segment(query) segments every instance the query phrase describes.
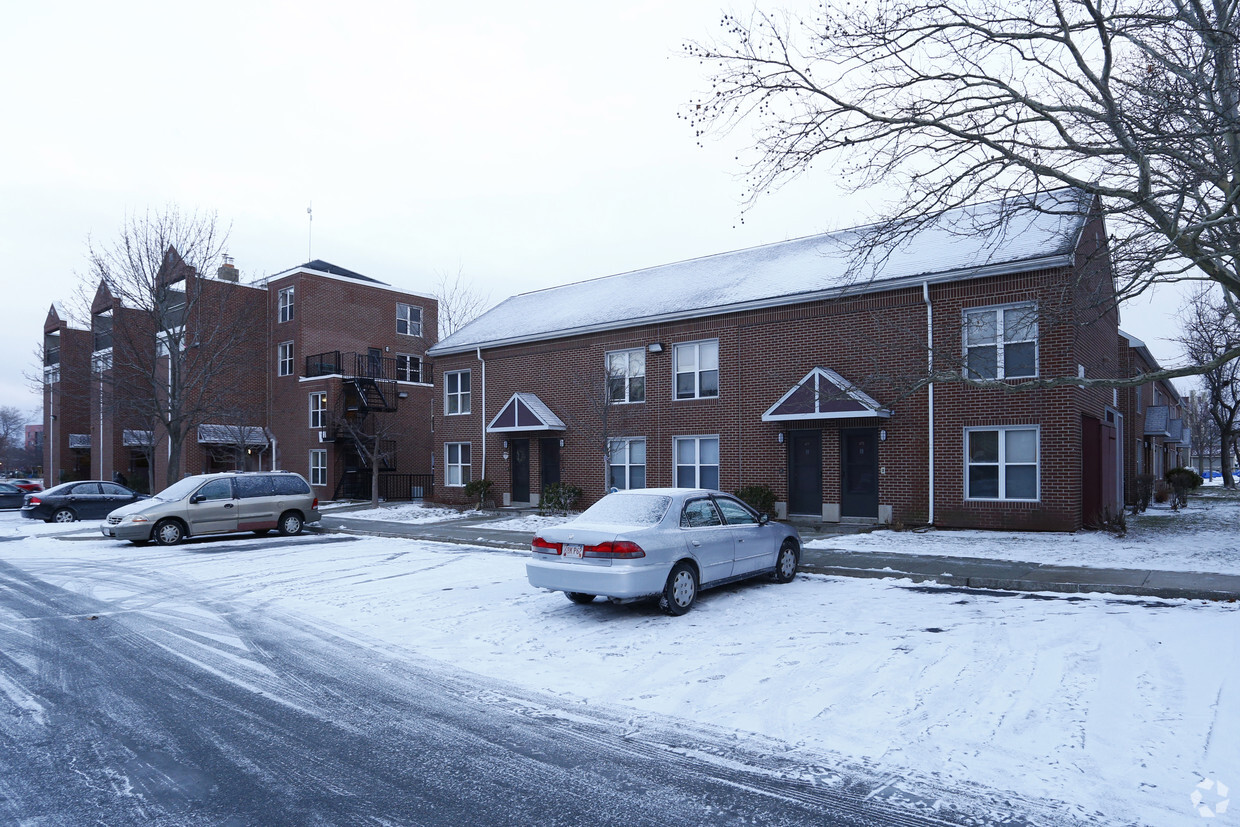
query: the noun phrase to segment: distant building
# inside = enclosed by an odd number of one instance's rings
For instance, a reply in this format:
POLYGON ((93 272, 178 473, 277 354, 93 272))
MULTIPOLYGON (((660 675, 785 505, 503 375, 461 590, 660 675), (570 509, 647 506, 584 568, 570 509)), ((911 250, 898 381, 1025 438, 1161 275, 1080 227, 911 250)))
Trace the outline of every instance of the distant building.
MULTIPOLYGON (((206 378, 190 389, 212 399, 200 421, 187 422, 180 449, 184 473, 282 468, 306 475, 321 498, 369 493, 370 457, 378 457, 382 475, 425 475, 424 493, 429 496, 432 380, 424 353, 437 339, 437 302, 430 296, 404 291, 321 260, 311 261, 256 284, 242 284, 230 260, 211 278, 197 274, 170 251, 158 309, 128 307, 102 282, 92 304, 90 330, 74 330, 54 304, 45 323, 45 475, 47 484, 81 478, 111 479, 118 472, 141 489, 152 476, 156 491, 165 485, 170 449, 164 432, 147 413, 155 379, 170 371, 170 342, 158 341, 158 329, 176 329, 183 353, 181 368, 206 378), (226 337, 210 338, 221 317, 234 322, 226 337)), ((399 486, 409 495, 409 479, 399 486)))
POLYGON ((25 448, 28 450, 41 451, 43 446, 44 425, 40 424, 27 424, 25 430, 25 448))

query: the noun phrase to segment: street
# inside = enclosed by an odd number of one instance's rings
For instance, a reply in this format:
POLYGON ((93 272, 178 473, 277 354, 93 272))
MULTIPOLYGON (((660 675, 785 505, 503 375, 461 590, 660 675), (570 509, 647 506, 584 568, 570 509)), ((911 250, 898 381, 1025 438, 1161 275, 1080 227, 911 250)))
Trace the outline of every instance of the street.
MULTIPOLYGON (((713 592, 690 618, 670 619, 643 607, 578 606, 519 582, 520 554, 342 535, 213 539, 168 549, 104 541, 85 526, 16 526, 0 547, 0 822, 41 824, 782 824, 849 825, 1142 823, 1123 814, 1124 797, 1089 808, 1058 803, 1036 791, 1056 778, 1015 778, 1029 793, 995 790, 992 778, 1035 763, 1002 744, 1003 762, 976 745, 1004 737, 1002 725, 968 742, 991 702, 1016 711, 1062 690, 1018 672, 1009 679, 1035 685, 1032 699, 1003 684, 972 688, 958 703, 974 710, 969 721, 938 700, 975 680, 926 683, 937 672, 960 672, 960 661, 940 648, 916 652, 917 639, 973 657, 978 644, 966 636, 953 645, 951 628, 917 629, 888 646, 872 639, 866 649, 918 674, 914 717, 901 712, 899 689, 911 680, 880 659, 872 662, 880 689, 842 671, 854 658, 838 646, 871 630, 859 618, 822 651, 823 631, 804 620, 806 607, 872 584, 839 585, 826 578, 713 592), (802 618, 797 640, 782 622, 746 623, 772 646, 722 640, 712 653, 702 642, 729 634, 775 599, 802 618), (886 750, 849 754, 836 739, 810 736, 824 720, 848 740, 896 738, 886 750), (945 716, 960 731, 942 740, 945 716)), ((1012 599, 906 587, 898 592, 920 612, 944 610, 974 617, 1012 599)), ((1019 607, 1042 621, 1076 623, 1095 603, 1039 601, 1019 607)), ((1049 718, 1058 761, 1077 761, 1062 719, 1049 718)), ((1152 610, 1106 606, 1128 625, 1152 610)), ((1046 741, 1026 718, 1018 723, 1021 742, 1046 741)), ((1102 763, 1096 783, 1114 786, 1113 767, 1102 763)), ((1170 705, 1185 702, 1173 692, 1152 689, 1170 705)))

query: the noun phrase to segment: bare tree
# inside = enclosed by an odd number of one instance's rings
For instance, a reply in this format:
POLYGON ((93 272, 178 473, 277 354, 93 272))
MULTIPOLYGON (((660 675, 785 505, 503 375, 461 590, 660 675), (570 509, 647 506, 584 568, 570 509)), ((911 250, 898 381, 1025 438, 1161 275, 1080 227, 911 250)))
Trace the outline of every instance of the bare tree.
MULTIPOLYGON (((1180 317, 1182 332, 1177 340, 1191 361, 1207 364, 1240 345, 1240 324, 1217 290, 1202 289, 1198 291, 1182 310, 1180 317)), ((1234 488, 1232 452, 1240 425, 1240 360, 1234 360, 1201 373, 1201 380, 1205 387, 1205 406, 1214 424, 1219 439, 1221 468, 1224 487, 1234 488)))
POLYGON ((1196 459, 1194 465, 1203 472, 1213 469, 1213 459, 1220 450, 1218 429, 1210 410, 1208 395, 1194 390, 1190 392, 1185 405, 1185 417, 1191 441, 1192 456, 1196 459))
POLYGON ((0 411, 0 468, 6 471, 12 470, 24 459, 25 441, 25 426, 28 421, 27 415, 20 409, 14 406, 1 406, 0 411))
POLYGON ((439 338, 445 338, 482 314, 490 304, 490 293, 482 293, 473 285, 463 280, 463 270, 459 267, 457 273, 452 277, 445 271, 438 273, 434 294, 438 304, 439 338))
MULTIPOLYGON (((1027 210, 1031 202, 1011 196, 1070 185, 1093 197, 1114 234, 1108 245, 1118 279, 1117 302, 1162 283, 1201 279, 1219 285, 1229 313, 1240 319, 1240 85, 1240 7, 1233 3, 1198 4, 1172 0, 1037 0, 1015 5, 994 0, 920 0, 859 4, 832 1, 811 18, 756 11, 751 17, 723 16, 724 35, 716 42, 687 44, 687 53, 712 67, 712 91, 689 105, 687 116, 699 137, 754 121, 755 135, 746 196, 748 203, 819 162, 831 165, 845 188, 861 190, 881 185, 901 194, 886 220, 857 236, 858 262, 889 249, 947 209, 993 197, 1027 210)), ((1126 384, 1208 371, 1240 355, 1236 346, 1207 363, 1131 379, 1126 384)))
POLYGON ((343 441, 352 446, 359 459, 369 471, 369 481, 370 499, 372 506, 378 506, 380 497, 380 480, 382 467, 395 465, 398 442, 403 433, 396 416, 390 412, 372 412, 364 416, 351 416, 347 414, 337 419, 334 424, 337 441, 343 441))
POLYGON ((645 374, 644 351, 638 351, 642 354, 640 365, 629 366, 629 351, 608 354, 604 365, 572 376, 568 381, 574 403, 565 407, 564 419, 573 432, 586 440, 597 452, 596 456, 610 467, 616 440, 631 433, 630 426, 634 415, 640 407, 625 403, 645 401, 645 374))
POLYGON ((154 443, 168 442, 166 481, 170 484, 181 477, 184 443, 198 427, 245 405, 238 397, 245 373, 263 369, 264 343, 253 336, 265 313, 265 294, 230 280, 216 280, 227 238, 214 214, 184 213, 172 205, 164 210, 129 216, 113 242, 89 245, 89 281, 104 285, 113 298, 112 319, 96 312, 93 322, 97 334, 106 327, 111 350, 110 361, 100 373, 112 384, 112 404, 143 427, 155 426, 154 443))

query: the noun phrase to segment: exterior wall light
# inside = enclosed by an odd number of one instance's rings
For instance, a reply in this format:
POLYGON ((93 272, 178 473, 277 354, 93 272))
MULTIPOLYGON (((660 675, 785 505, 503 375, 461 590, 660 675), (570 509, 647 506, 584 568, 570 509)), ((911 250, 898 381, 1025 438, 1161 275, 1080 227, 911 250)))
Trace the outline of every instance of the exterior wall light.
POLYGON ((659 353, 663 352, 664 348, 663 343, 656 342, 648 345, 648 351, 651 353, 659 353))
POLYGON ((565 444, 565 442, 563 438, 562 437, 559 441, 559 447, 563 448, 565 444))
POLYGON ((777 443, 783 444, 785 440, 785 436, 783 432, 779 432, 777 435, 777 443))
POLYGON ((880 431, 880 441, 886 441, 887 437, 887 433, 885 429, 881 430, 880 431))

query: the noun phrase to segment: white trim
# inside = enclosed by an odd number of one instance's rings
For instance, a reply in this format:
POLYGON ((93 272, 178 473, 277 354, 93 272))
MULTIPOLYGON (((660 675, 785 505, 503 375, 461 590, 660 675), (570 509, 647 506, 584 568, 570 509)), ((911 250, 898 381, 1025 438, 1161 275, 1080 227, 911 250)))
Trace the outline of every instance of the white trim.
POLYGON ((835 371, 819 367, 815 367, 800 380, 763 413, 761 421, 767 422, 857 418, 890 418, 891 412, 883 407, 874 399, 835 371), (812 377, 814 381, 815 407, 821 399, 820 380, 824 378, 831 384, 843 391, 850 399, 867 408, 868 412, 847 411, 835 412, 816 412, 800 414, 772 414, 776 410, 797 391, 807 383, 812 377))
POLYGON ((710 399, 719 399, 721 395, 720 341, 718 337, 705 338, 673 343, 671 347, 672 353, 672 367, 671 398, 673 402, 710 399), (704 371, 700 367, 701 345, 714 343, 716 368, 712 369, 716 375, 716 392, 712 395, 703 395, 701 391, 701 375, 704 371), (689 346, 693 346, 695 363, 692 371, 680 371, 679 366, 680 350, 689 346), (694 391, 692 396, 680 396, 678 392, 678 375, 691 373, 694 378, 694 391))
POLYGON ((312 486, 327 487, 327 449, 309 449, 308 481, 312 486), (316 466, 315 461, 316 455, 321 456, 322 460, 321 470, 322 472, 322 482, 314 483, 316 466))
POLYGON ((443 383, 444 393, 443 400, 444 416, 468 416, 472 414, 472 400, 473 392, 472 369, 466 369, 447 371, 443 372, 443 383), (469 374, 470 390, 464 393, 468 395, 470 404, 468 410, 459 410, 462 394, 460 390, 460 379, 457 383, 458 390, 451 395, 456 397, 458 402, 458 412, 449 412, 448 405, 449 394, 448 387, 448 375, 469 374))
POLYGON ((646 398, 646 359, 647 351, 645 347, 634 347, 604 351, 604 376, 605 386, 604 391, 606 403, 610 405, 629 404, 645 404, 646 398), (642 358, 643 399, 639 400, 630 400, 630 380, 636 377, 629 374, 628 367, 632 353, 640 353, 642 358), (611 396, 610 383, 613 378, 622 378, 618 375, 613 375, 610 364, 612 355, 625 354, 624 388, 624 398, 613 400, 611 396))
MULTIPOLYGON (((1031 424, 1013 425, 971 426, 963 428, 963 484, 964 498, 966 502, 1041 502, 1041 476, 1043 465, 1041 457, 1041 425, 1031 424), (1035 432, 1036 452, 1034 461, 1036 493, 1034 498, 1017 498, 1005 496, 1006 482, 1004 471, 1008 464, 1006 460, 1006 440, 1002 435, 998 441, 998 463, 981 462, 972 464, 969 457, 969 435, 973 432, 997 432, 1004 434, 1010 430, 1031 430, 1035 432), (969 472, 971 465, 996 465, 998 469, 998 495, 994 497, 972 497, 969 485, 969 472)), ((1014 465, 1028 466, 1030 463, 1010 463, 1014 465)))
MULTIPOLYGON (((672 437, 673 442, 671 459, 672 463, 672 487, 679 487, 677 470, 682 465, 678 462, 677 451, 678 443, 682 440, 695 440, 695 457, 693 467, 695 476, 694 485, 688 488, 717 488, 721 481, 717 481, 715 486, 702 486, 701 471, 702 467, 700 446, 702 440, 711 439, 716 440, 717 459, 713 466, 721 478, 722 460, 721 442, 718 434, 700 434, 698 435, 677 435, 672 437)), ((705 467, 712 467, 708 463, 705 467)), ((687 464, 682 467, 691 467, 687 464)))
POLYGON ((327 406, 328 391, 312 391, 308 393, 309 408, 308 413, 309 428, 313 430, 319 430, 327 427, 327 406), (315 402, 316 398, 321 398, 322 402, 322 408, 316 410, 315 402), (319 422, 315 424, 315 414, 319 413, 319 422))
MULTIPOLYGON (((961 344, 962 372, 966 378, 1002 380, 1007 379, 1034 379, 1040 377, 1040 341, 1042 336, 1039 303, 1035 300, 1029 300, 971 307, 962 307, 961 312, 961 344), (995 377, 971 376, 968 358, 970 347, 967 337, 969 314, 989 312, 995 313, 996 327, 994 346, 996 350, 996 373, 995 377), (1006 310, 1026 307, 1033 308, 1035 333, 1032 340, 1027 339, 1009 343, 1006 339, 1006 333, 1003 322, 1006 310), (1006 350, 1009 344, 1016 345, 1031 342, 1034 346, 1033 366, 1034 370, 1032 374, 1013 376, 1008 375, 1006 368, 1006 350)), ((987 347, 987 345, 976 345, 973 347, 987 347)))
POLYGON ((472 479, 472 442, 464 441, 464 442, 444 442, 444 487, 463 488, 472 479), (463 472, 461 475, 462 481, 454 484, 449 481, 452 468, 470 468, 469 479, 463 472), (469 446, 470 460, 468 464, 460 462, 459 446, 469 446), (458 461, 455 465, 449 461, 449 446, 458 446, 458 461))
POLYGON ((277 343, 277 377, 283 377, 296 375, 295 365, 294 340, 288 340, 277 343), (284 360, 283 349, 286 344, 288 347, 288 353, 289 373, 282 372, 284 360))
POLYGON ((279 289, 277 293, 277 324, 288 323, 294 321, 296 308, 296 285, 294 284, 279 289), (288 318, 281 318, 284 314, 286 308, 288 311, 288 318), (284 301, 286 294, 288 297, 288 301, 286 305, 284 301))

